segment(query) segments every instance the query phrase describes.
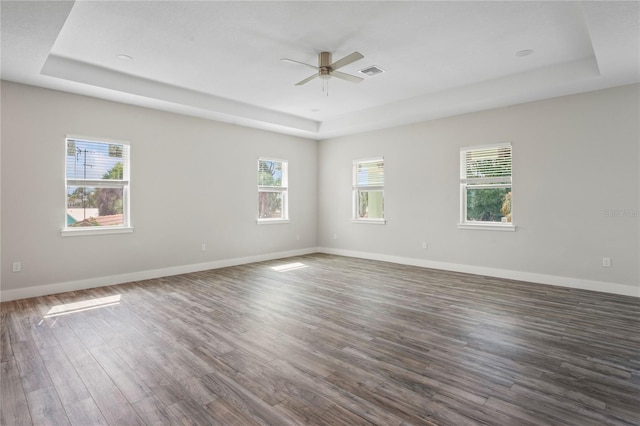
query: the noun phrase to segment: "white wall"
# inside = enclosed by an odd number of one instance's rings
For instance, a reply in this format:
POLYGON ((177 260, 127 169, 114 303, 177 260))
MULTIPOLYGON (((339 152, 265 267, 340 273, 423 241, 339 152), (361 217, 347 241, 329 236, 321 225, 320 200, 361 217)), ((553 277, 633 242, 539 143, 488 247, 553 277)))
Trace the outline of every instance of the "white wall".
POLYGON ((298 253, 322 251, 640 296, 640 218, 632 213, 640 210, 640 84, 548 100, 318 142, 2 81, 1 178, 1 287, 3 300, 171 274, 298 253), (64 138, 66 133, 131 141, 132 151, 132 206, 133 234, 69 237, 59 236, 64 216, 64 138), (457 230, 459 210, 458 187, 459 147, 505 141, 513 142, 515 232, 457 230), (351 160, 384 155, 386 176, 385 203, 387 225, 351 224, 351 160), (256 225, 256 159, 260 155, 290 160, 290 225, 256 225), (12 261, 22 261, 23 272, 11 273, 12 261), (604 255, 612 258, 612 268, 601 267, 604 255), (613 217, 604 214, 607 209, 630 213, 613 217), (204 241, 209 247, 204 253, 199 249, 204 241), (430 244, 426 251, 421 248, 424 240, 430 244))
POLYGON ((322 141, 319 148, 319 244, 324 251, 550 283, 640 296, 640 181, 639 84, 583 94, 558 98, 406 126, 322 141), (513 149, 513 201, 515 232, 459 230, 459 147, 512 141, 513 149), (351 174, 352 159, 385 156, 385 207, 386 225, 351 224, 351 174), (612 268, 601 267, 603 256, 612 257, 612 268), (622 216, 606 216, 607 209, 622 211, 622 216), (428 250, 422 249, 422 241, 428 242, 428 250))
POLYGON ((4 299, 124 281, 134 278, 201 268, 224 264, 217 261, 233 259, 258 259, 275 255, 313 251, 317 244, 317 141, 277 134, 7 82, 2 82, 2 169, 2 290, 4 299), (132 167, 131 179, 132 223, 136 231, 131 234, 67 237, 59 235, 65 217, 64 180, 64 137, 69 134, 129 141, 131 145, 132 167), (289 160, 290 224, 256 225, 257 193, 256 160, 259 155, 289 160), (12 273, 12 261, 22 261, 22 272, 12 273), (201 252, 201 242, 207 244, 207 252, 201 252))

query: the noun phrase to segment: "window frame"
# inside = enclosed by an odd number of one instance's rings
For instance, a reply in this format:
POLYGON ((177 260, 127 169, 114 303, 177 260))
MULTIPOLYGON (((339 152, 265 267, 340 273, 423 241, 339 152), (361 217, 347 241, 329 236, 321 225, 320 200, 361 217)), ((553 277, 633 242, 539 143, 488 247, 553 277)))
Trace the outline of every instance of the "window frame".
POLYGON ((383 225, 386 224, 386 220, 384 210, 384 168, 385 160, 383 156, 378 157, 373 157, 357 159, 352 161, 352 216, 351 221, 354 223, 383 225), (380 192, 382 195, 382 218, 363 218, 359 217, 360 194, 363 192, 380 192), (382 185, 358 185, 357 178, 357 169, 359 165, 367 163, 376 163, 381 161, 382 165, 383 177, 382 185))
POLYGON ((99 138, 67 134, 64 139, 64 206, 65 204, 63 225, 61 229, 61 236, 80 236, 114 234, 131 233, 135 230, 131 223, 131 203, 130 199, 131 171, 131 144, 127 141, 118 140, 107 138, 99 138), (111 225, 80 227, 69 227, 67 224, 68 187, 116 188, 122 190, 122 207, 123 213, 122 224, 118 225, 111 225), (123 179, 103 179, 67 178, 67 159, 68 145, 69 141, 85 142, 102 144, 107 145, 120 145, 123 149, 123 179))
POLYGON ((288 160, 270 157, 258 157, 257 162, 257 175, 258 187, 257 191, 258 195, 256 204, 257 224, 283 224, 290 223, 289 212, 289 186, 288 182, 289 178, 289 173, 288 160), (282 202, 282 210, 280 218, 260 218, 260 209, 259 194, 262 192, 280 193, 282 202), (280 186, 266 185, 260 185, 259 181, 260 165, 261 161, 282 163, 281 164, 282 177, 280 186))
POLYGON ((514 219, 514 211, 512 202, 510 211, 511 217, 511 222, 477 221, 473 221, 467 220, 467 190, 471 188, 480 189, 487 189, 510 188, 513 193, 513 147, 511 142, 502 142, 493 144, 470 146, 460 148, 460 207, 458 229, 515 231, 516 227, 514 219), (469 151, 482 151, 494 149, 503 149, 509 147, 510 155, 510 163, 511 172, 509 176, 489 177, 468 178, 466 174, 466 156, 469 151))

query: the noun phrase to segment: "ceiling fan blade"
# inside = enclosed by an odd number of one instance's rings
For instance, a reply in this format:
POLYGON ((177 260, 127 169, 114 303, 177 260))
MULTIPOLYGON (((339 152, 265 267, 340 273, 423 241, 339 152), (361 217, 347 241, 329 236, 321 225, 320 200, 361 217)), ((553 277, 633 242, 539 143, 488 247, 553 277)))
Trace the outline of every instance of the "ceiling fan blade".
POLYGON ((286 58, 282 58, 281 61, 293 63, 302 65, 318 70, 318 67, 313 65, 290 59, 286 58))
POLYGON ((359 77, 348 74, 341 72, 335 71, 333 71, 329 74, 333 77, 339 78, 353 83, 359 83, 364 79, 359 77))
POLYGON ((295 84, 296 86, 300 86, 303 85, 307 83, 315 78, 317 78, 319 74, 317 73, 316 73, 311 76, 295 84))
POLYGON ((338 60, 332 64, 331 65, 332 70, 336 70, 352 63, 365 57, 360 53, 356 51, 338 60))

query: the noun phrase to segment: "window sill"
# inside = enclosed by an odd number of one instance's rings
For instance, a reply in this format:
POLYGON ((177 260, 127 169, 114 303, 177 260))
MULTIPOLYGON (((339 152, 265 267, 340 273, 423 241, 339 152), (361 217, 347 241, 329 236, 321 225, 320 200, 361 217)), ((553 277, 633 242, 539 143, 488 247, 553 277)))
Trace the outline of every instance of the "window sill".
POLYGON ((71 229, 66 228, 61 230, 61 236, 65 237, 72 236, 102 235, 109 234, 114 234, 133 233, 135 228, 128 226, 130 227, 90 227, 71 229))
POLYGON ((351 219, 352 223, 368 224, 383 225, 386 223, 386 219, 351 219))
POLYGON ((256 221, 258 225, 265 225, 282 224, 286 224, 290 223, 290 219, 259 219, 256 221))
POLYGON ((462 223, 458 225, 458 229, 473 230, 480 230, 503 231, 516 231, 516 226, 512 224, 505 224, 491 223, 487 224, 481 223, 462 223))

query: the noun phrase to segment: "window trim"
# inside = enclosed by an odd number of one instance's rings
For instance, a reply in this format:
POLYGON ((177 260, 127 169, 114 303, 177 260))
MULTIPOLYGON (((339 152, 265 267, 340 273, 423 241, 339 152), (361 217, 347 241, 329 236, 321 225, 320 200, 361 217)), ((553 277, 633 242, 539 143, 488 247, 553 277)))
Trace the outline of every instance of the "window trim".
POLYGON ((382 212, 383 218, 362 218, 358 217, 359 197, 361 191, 370 192, 381 192, 382 194, 383 204, 384 202, 384 184, 372 186, 366 185, 357 185, 355 176, 357 164, 381 162, 383 163, 383 177, 384 175, 384 166, 385 160, 383 156, 378 157, 370 157, 358 159, 352 161, 352 213, 351 222, 353 223, 382 225, 386 224, 386 219, 384 216, 384 206, 382 212))
POLYGON ((283 167, 282 185, 278 187, 274 186, 261 185, 257 184, 257 192, 273 192, 282 194, 283 212, 283 217, 279 218, 260 218, 259 216, 260 210, 259 201, 256 201, 256 213, 258 216, 255 221, 259 225, 286 224, 290 223, 289 210, 289 173, 288 160, 270 157, 257 157, 257 171, 259 174, 260 166, 260 161, 278 162, 282 163, 283 167))
POLYGON ((81 227, 75 228, 67 226, 67 208, 64 209, 65 214, 62 228, 59 230, 62 237, 73 236, 104 235, 130 233, 134 232, 134 228, 131 223, 131 203, 130 198, 131 174, 131 146, 130 142, 108 138, 100 138, 71 134, 66 134, 64 140, 65 145, 64 150, 64 162, 65 166, 64 175, 64 204, 66 207, 68 194, 67 193, 69 186, 86 186, 104 188, 122 188, 123 192, 122 198, 123 204, 123 225, 110 225, 95 227, 81 227), (128 162, 127 179, 107 181, 103 179, 67 179, 66 162, 68 142, 69 140, 89 142, 94 143, 123 145, 126 149, 128 162))
POLYGON ((514 221, 514 214, 513 205, 511 208, 511 222, 493 222, 471 221, 467 221, 467 190, 471 182, 475 183, 471 187, 480 189, 484 188, 488 189, 493 188, 504 188, 508 187, 513 189, 513 167, 509 176, 489 177, 469 179, 466 176, 466 153, 470 151, 478 151, 492 149, 509 148, 511 157, 511 167, 513 164, 513 146, 511 142, 503 142, 491 144, 470 146, 460 148, 460 182, 459 187, 460 205, 458 229, 469 230, 484 230, 513 231, 517 228, 514 221))
POLYGON ((99 227, 88 227, 75 229, 69 228, 61 229, 61 236, 66 236, 64 237, 73 236, 97 235, 116 234, 133 233, 135 228, 131 226, 103 226, 99 227))

